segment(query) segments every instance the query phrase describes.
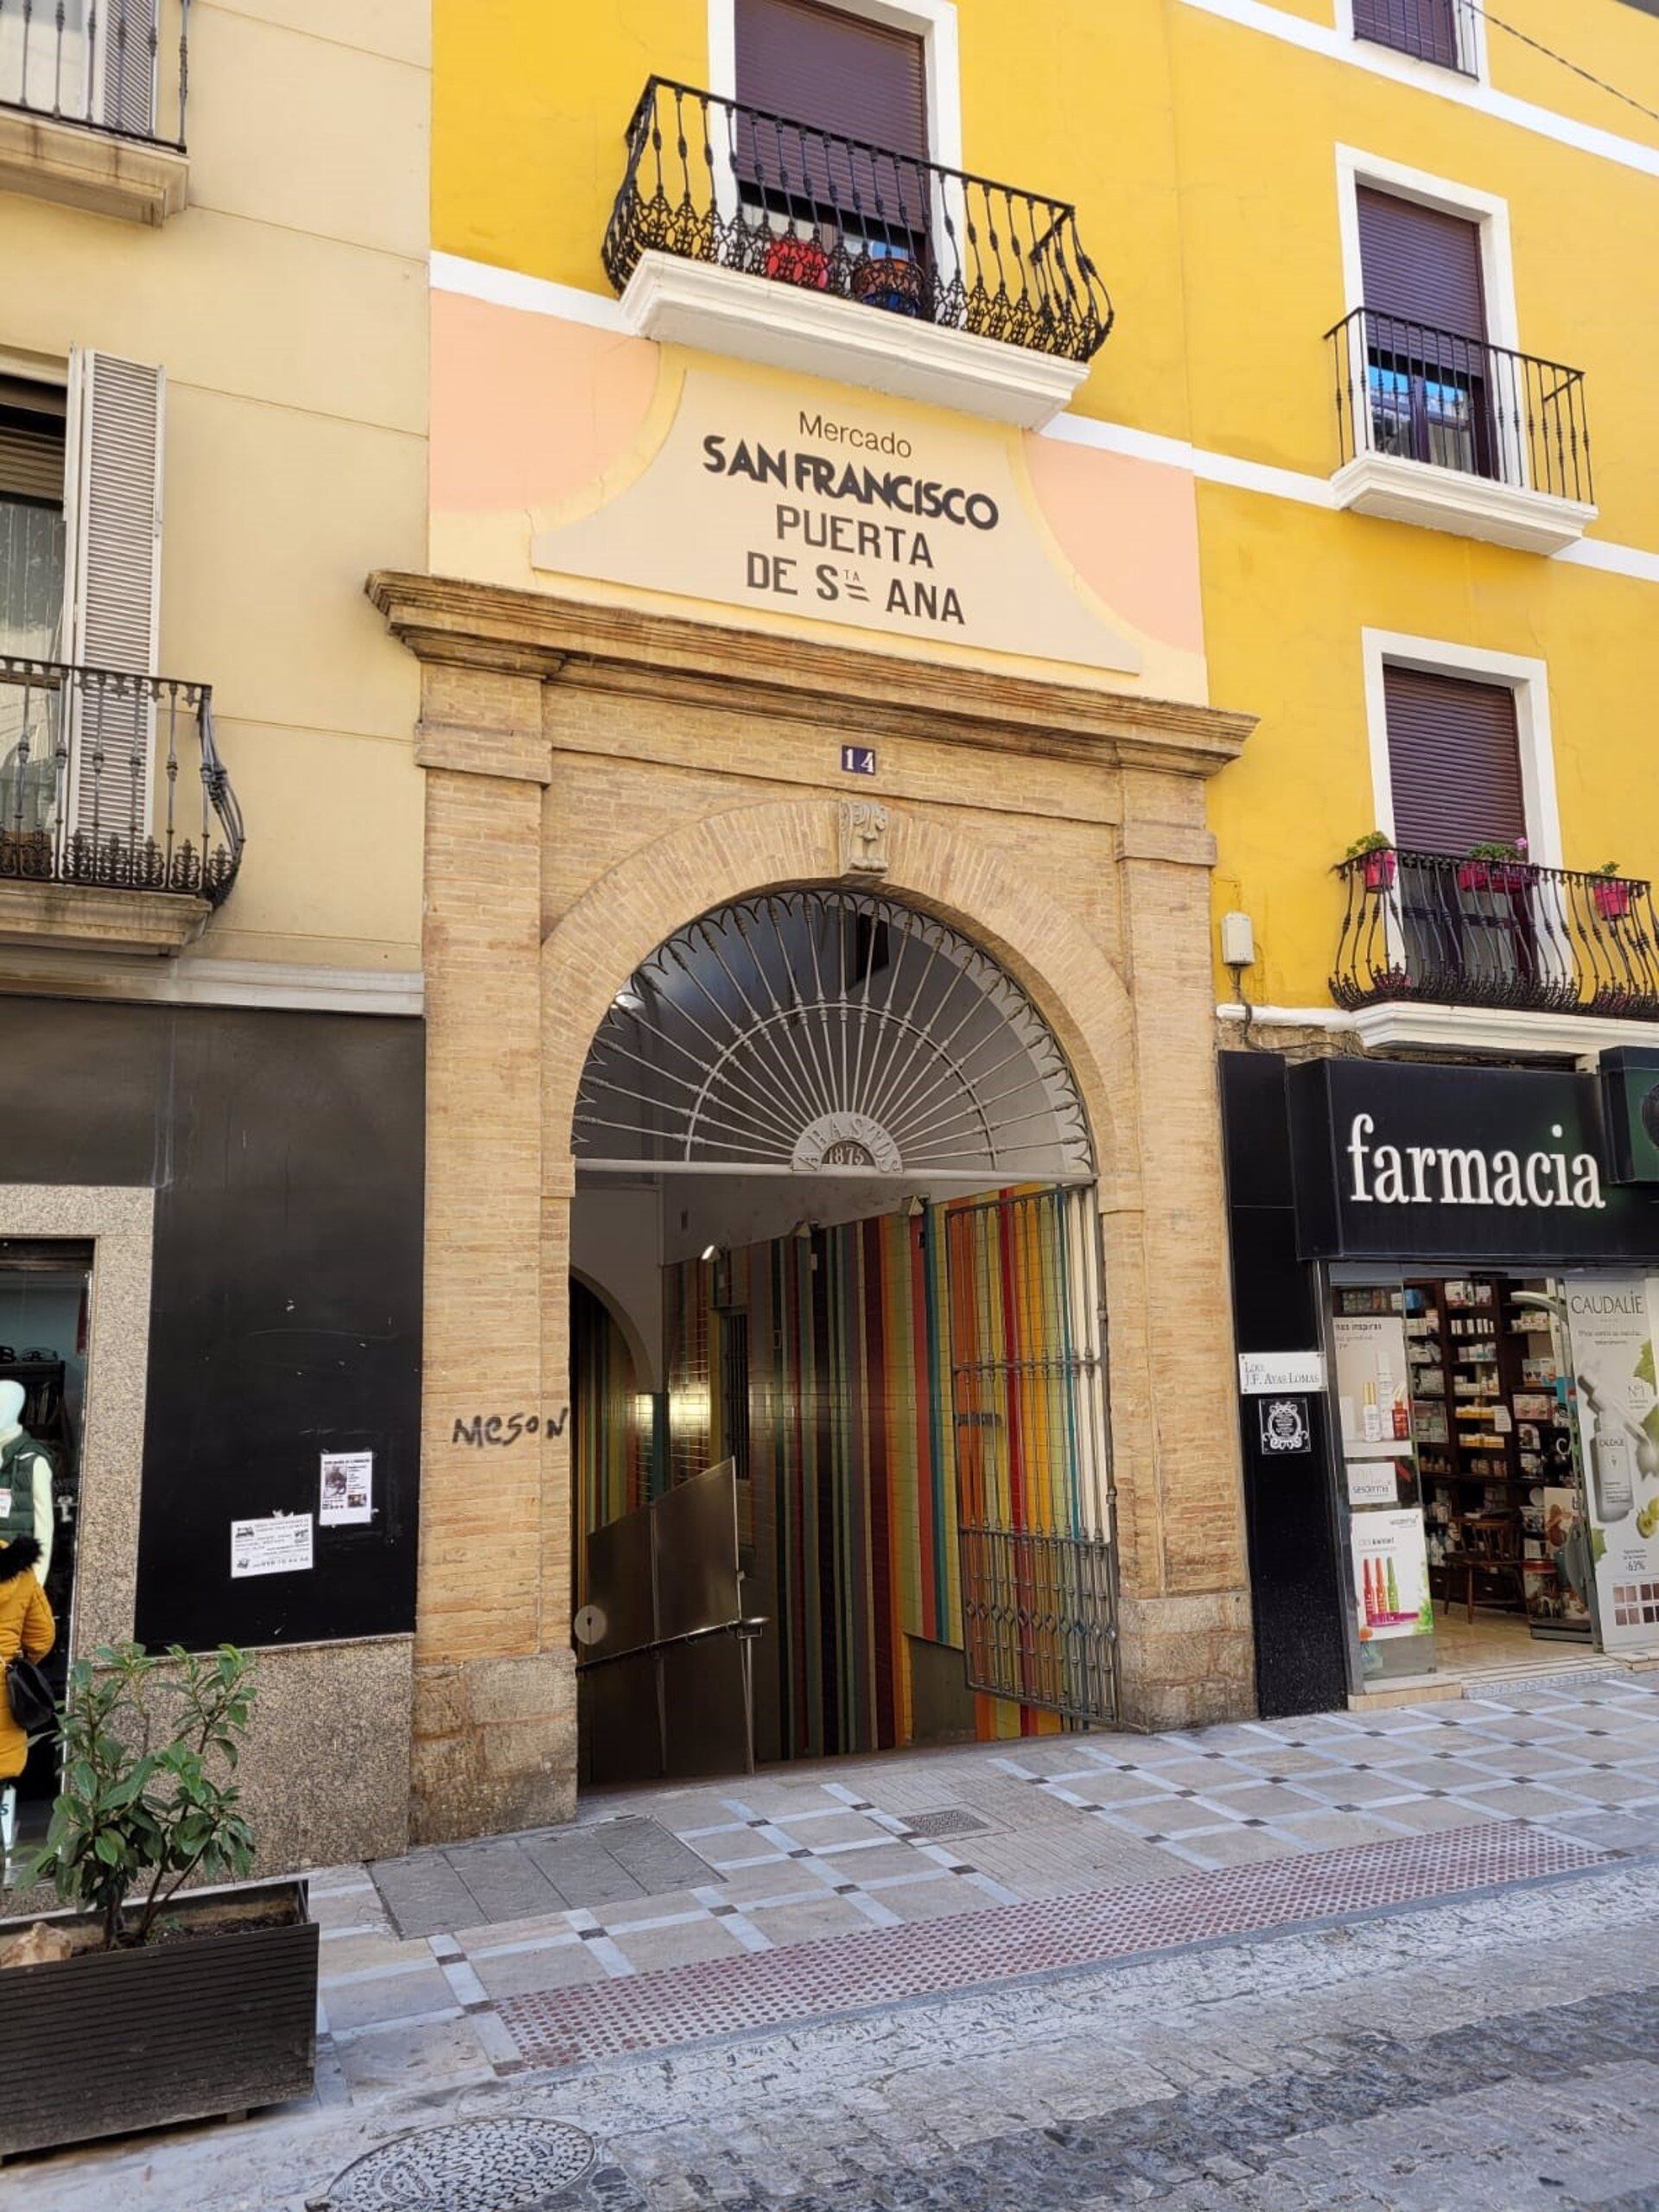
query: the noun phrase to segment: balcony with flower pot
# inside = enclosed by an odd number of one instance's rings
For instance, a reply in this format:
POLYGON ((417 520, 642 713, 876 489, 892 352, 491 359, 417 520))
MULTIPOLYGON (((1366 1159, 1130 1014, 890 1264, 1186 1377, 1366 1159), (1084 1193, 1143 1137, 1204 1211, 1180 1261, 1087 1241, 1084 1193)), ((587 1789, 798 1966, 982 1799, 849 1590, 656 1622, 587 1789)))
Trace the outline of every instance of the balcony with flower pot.
POLYGON ((1594 1050, 1586 1024, 1659 1023, 1659 926, 1649 881, 1621 874, 1614 862, 1593 872, 1541 866, 1520 843, 1479 843, 1460 855, 1401 849, 1376 833, 1356 842, 1335 869, 1344 903, 1330 994, 1369 1043, 1531 1044, 1542 1050, 1556 1036, 1562 1049, 1594 1050))
POLYGON ((1108 292, 1080 241, 1071 204, 916 158, 653 76, 626 129, 626 167, 604 241, 603 260, 632 327, 642 334, 1037 428, 1052 418, 1074 394, 1112 325, 1108 292))

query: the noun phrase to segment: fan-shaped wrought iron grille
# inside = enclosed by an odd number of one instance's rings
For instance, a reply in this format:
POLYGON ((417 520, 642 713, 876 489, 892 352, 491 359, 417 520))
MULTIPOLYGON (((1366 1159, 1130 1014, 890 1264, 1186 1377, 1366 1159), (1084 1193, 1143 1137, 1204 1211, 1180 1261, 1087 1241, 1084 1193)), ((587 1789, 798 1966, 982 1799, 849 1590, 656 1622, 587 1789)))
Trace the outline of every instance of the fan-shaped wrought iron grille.
POLYGON ((1045 1020, 998 964, 949 926, 890 900, 856 891, 815 888, 767 895, 715 910, 664 942, 617 996, 592 1046, 579 1090, 573 1141, 579 1158, 788 1172, 912 1175, 982 1173, 999 1180, 1054 1179, 1090 1172, 1086 1117, 1068 1067, 1045 1020))

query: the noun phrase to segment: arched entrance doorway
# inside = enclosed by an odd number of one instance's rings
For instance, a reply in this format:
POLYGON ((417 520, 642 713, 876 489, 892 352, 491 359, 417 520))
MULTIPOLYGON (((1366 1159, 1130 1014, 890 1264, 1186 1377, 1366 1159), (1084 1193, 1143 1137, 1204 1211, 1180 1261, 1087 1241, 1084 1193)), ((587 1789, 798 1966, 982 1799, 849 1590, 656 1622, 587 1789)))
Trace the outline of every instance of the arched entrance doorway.
POLYGON ((573 1119, 572 1261, 607 1303, 588 1302, 573 1343, 575 1564, 588 1770, 598 1778, 713 1770, 747 1759, 809 1756, 1110 1720, 1116 1714, 1115 1580, 1092 1149, 1087 1116, 1066 1059, 1039 1009, 996 961, 953 927, 899 900, 845 886, 782 890, 720 906, 676 931, 639 966, 607 1011, 586 1056, 573 1119), (652 1291, 659 1292, 655 1356, 639 1344, 652 1291), (610 1307, 635 1314, 632 1352, 610 1307))

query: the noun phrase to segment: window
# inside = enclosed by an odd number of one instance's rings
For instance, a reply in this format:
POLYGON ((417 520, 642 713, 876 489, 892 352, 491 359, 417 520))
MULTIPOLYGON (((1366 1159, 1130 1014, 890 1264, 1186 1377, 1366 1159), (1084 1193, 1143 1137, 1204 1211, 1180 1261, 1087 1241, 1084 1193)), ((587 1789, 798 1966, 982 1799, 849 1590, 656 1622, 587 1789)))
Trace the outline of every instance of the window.
POLYGON ((1402 849, 1456 855, 1484 842, 1518 842, 1526 836, 1527 819, 1514 690, 1509 686, 1476 682, 1448 675, 1389 665, 1383 671, 1395 841, 1402 849))
POLYGON ((1541 940, 1536 871, 1526 859, 1527 816, 1515 692, 1510 687, 1385 664, 1383 677, 1395 836, 1402 855, 1399 866, 1400 920, 1407 969, 1432 995, 1485 1001, 1535 982, 1541 970, 1548 937, 1541 940), (1515 861, 1474 857, 1475 848, 1513 847, 1515 861))
POLYGON ((1479 224, 1362 184, 1357 194, 1365 316, 1365 353, 1372 451, 1488 477, 1499 473, 1479 224))
POLYGON ((65 537, 64 499, 66 400, 62 389, 30 380, 0 375, 0 654, 41 658, 55 658, 63 614, 65 537))
POLYGON ((1352 0, 1354 35, 1446 67, 1475 74, 1474 26, 1470 0, 1352 0))
POLYGON ((874 303, 915 309, 906 295, 919 296, 930 213, 925 52, 921 37, 810 0, 736 0, 737 172, 742 197, 763 211, 777 239, 766 272, 810 285, 826 283, 830 257, 856 263, 855 294, 874 303))
MULTIPOLYGON (((29 662, 56 659, 60 647, 65 599, 65 394, 60 387, 0 375, 0 655, 29 662)), ((13 868, 21 867, 54 820, 59 700, 37 686, 8 682, 0 688, 0 839, 16 841, 4 855, 13 868)))
MULTIPOLYGON (((0 656, 25 664, 50 662, 144 677, 156 673, 159 603, 162 372, 105 354, 77 352, 70 359, 67 388, 0 375, 0 656)), ((146 691, 98 681, 45 683, 25 665, 0 681, 0 834, 37 839, 69 827, 106 837, 118 824, 142 835, 150 818, 155 703, 146 691)))

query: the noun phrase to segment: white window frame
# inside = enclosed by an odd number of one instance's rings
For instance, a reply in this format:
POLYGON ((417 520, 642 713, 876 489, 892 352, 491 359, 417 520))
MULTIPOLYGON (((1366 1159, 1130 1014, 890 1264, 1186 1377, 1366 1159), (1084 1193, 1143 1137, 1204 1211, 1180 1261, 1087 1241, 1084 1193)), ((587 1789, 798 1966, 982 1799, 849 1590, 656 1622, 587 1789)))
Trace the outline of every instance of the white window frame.
MULTIPOLYGON (((920 36, 924 41, 929 158, 944 168, 959 169, 963 167, 959 51, 956 0, 823 0, 842 13, 920 36)), ((735 0, 709 0, 709 90, 718 98, 736 99, 735 0)))
POLYGON ((1362 39, 1356 27, 1354 0, 1335 0, 1335 21, 1338 35, 1390 56, 1408 79, 1433 90, 1444 90, 1447 77, 1486 86, 1490 84, 1486 21, 1484 8, 1468 6, 1465 0, 1453 0, 1459 43, 1467 35, 1471 41, 1471 71, 1455 70, 1368 37, 1362 39))
POLYGON ((1367 628, 1361 632, 1367 723, 1376 827, 1393 842, 1395 829, 1384 672, 1390 666, 1502 685, 1514 694, 1529 859, 1544 868, 1563 867, 1547 663, 1541 659, 1487 650, 1451 641, 1367 628))
MULTIPOLYGON (((1375 825, 1392 843, 1395 836, 1384 673, 1391 666, 1503 685, 1514 696, 1528 861, 1541 868, 1558 869, 1564 866, 1554 763, 1547 663, 1541 659, 1486 650, 1453 642, 1366 628, 1361 633, 1375 825)), ((1567 930, 1558 916, 1543 936, 1543 960, 1564 977, 1567 972, 1567 930)), ((1390 963, 1404 967, 1408 955, 1400 916, 1390 902, 1386 915, 1390 963)), ((1556 895, 1554 887, 1541 885, 1533 893, 1540 906, 1556 895)))
POLYGON ((1338 218, 1345 315, 1365 305, 1357 194, 1361 187, 1370 187, 1474 223, 1478 226, 1489 343, 1515 351, 1521 350, 1511 249, 1510 206, 1507 198, 1340 143, 1336 148, 1338 218))
MULTIPOLYGON (((1358 203, 1359 189, 1368 187, 1475 224, 1478 227, 1488 344, 1516 353, 1522 351, 1513 265, 1510 207, 1507 198, 1339 143, 1336 149, 1338 207, 1345 319, 1365 305, 1358 203)), ((1525 440, 1518 420, 1505 428, 1503 484, 1522 489, 1530 488, 1530 470, 1525 440)))

